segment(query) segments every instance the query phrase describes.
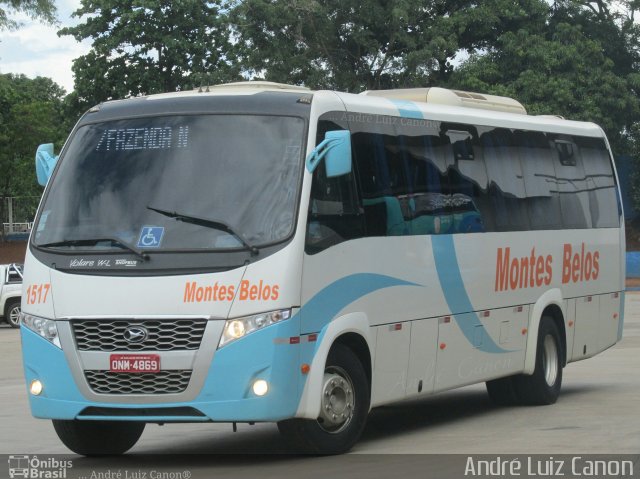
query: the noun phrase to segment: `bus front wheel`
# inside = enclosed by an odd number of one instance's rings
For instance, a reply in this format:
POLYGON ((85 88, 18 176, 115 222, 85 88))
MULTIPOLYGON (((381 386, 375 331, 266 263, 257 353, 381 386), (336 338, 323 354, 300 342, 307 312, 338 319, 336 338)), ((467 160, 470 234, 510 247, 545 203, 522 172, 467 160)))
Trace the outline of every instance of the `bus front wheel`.
POLYGON ((65 446, 75 453, 86 456, 109 455, 119 455, 124 453, 134 446, 142 434, 146 423, 119 421, 89 421, 67 420, 53 420, 53 426, 58 436, 65 446))
POLYGON ((312 454, 340 454, 349 451, 359 438, 364 428, 370 404, 369 384, 361 362, 351 349, 341 344, 335 344, 330 351, 325 368, 321 393, 321 411, 317 420, 301 419, 291 419, 279 422, 278 427, 285 440, 295 449, 300 452, 312 454))

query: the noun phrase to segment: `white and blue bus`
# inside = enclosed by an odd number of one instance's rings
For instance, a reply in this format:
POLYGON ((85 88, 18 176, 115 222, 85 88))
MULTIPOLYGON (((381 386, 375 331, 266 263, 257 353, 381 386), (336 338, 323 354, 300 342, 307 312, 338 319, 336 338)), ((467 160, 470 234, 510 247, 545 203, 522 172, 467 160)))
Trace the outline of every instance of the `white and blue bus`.
POLYGON ((498 404, 552 404, 559 396, 564 365, 595 355, 615 344, 623 333, 624 230, 622 210, 611 152, 602 129, 594 124, 528 114, 518 102, 506 98, 433 88, 348 94, 267 83, 251 82, 102 103, 86 113, 75 127, 54 166, 51 146, 42 145, 36 158, 41 183, 47 183, 29 243, 25 268, 21 331, 25 374, 32 415, 51 420, 62 442, 74 452, 87 455, 124 453, 136 443, 147 423, 216 422, 276 422, 283 435, 301 451, 326 454, 346 452, 357 442, 371 407, 485 381, 489 395, 498 404))

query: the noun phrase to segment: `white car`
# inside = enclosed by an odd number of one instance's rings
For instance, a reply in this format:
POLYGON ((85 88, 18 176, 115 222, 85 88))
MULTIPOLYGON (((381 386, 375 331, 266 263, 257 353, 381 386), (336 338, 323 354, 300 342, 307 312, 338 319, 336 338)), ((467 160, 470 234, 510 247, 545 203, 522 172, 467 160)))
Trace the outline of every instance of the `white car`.
POLYGON ((20 320, 21 304, 22 283, 23 275, 23 264, 12 264, 0 265, 0 314, 9 325, 15 328, 19 327, 20 320))

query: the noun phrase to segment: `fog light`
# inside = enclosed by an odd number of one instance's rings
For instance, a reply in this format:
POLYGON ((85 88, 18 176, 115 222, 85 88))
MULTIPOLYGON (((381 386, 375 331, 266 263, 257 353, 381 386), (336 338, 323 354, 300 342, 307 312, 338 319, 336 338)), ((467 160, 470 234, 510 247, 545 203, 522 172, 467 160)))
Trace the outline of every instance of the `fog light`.
POLYGON ((268 391, 268 384, 265 380, 259 379, 260 380, 256 380, 253 384, 253 392, 258 396, 264 396, 268 391))
POLYGON ((30 383, 30 387, 29 389, 31 394, 35 396, 36 396, 40 395, 43 389, 43 385, 40 380, 35 379, 30 383))

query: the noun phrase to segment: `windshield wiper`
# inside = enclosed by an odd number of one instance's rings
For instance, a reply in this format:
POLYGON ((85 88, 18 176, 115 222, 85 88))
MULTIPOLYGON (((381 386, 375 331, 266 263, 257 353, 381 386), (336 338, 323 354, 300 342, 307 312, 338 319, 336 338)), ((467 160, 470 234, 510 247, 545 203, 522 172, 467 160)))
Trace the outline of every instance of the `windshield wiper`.
POLYGON ((229 226, 222 222, 215 220, 198 217, 156 208, 149 206, 145 208, 165 216, 176 219, 176 220, 209 228, 212 228, 223 231, 231 235, 241 242, 245 249, 249 250, 252 256, 255 256, 259 254, 259 250, 256 246, 252 246, 229 226))
POLYGON ((119 239, 107 237, 100 238, 92 238, 80 239, 66 240, 42 244, 36 246, 43 248, 66 246, 83 246, 94 245, 101 242, 110 242, 115 245, 127 250, 145 261, 149 260, 149 255, 136 249, 119 239))

